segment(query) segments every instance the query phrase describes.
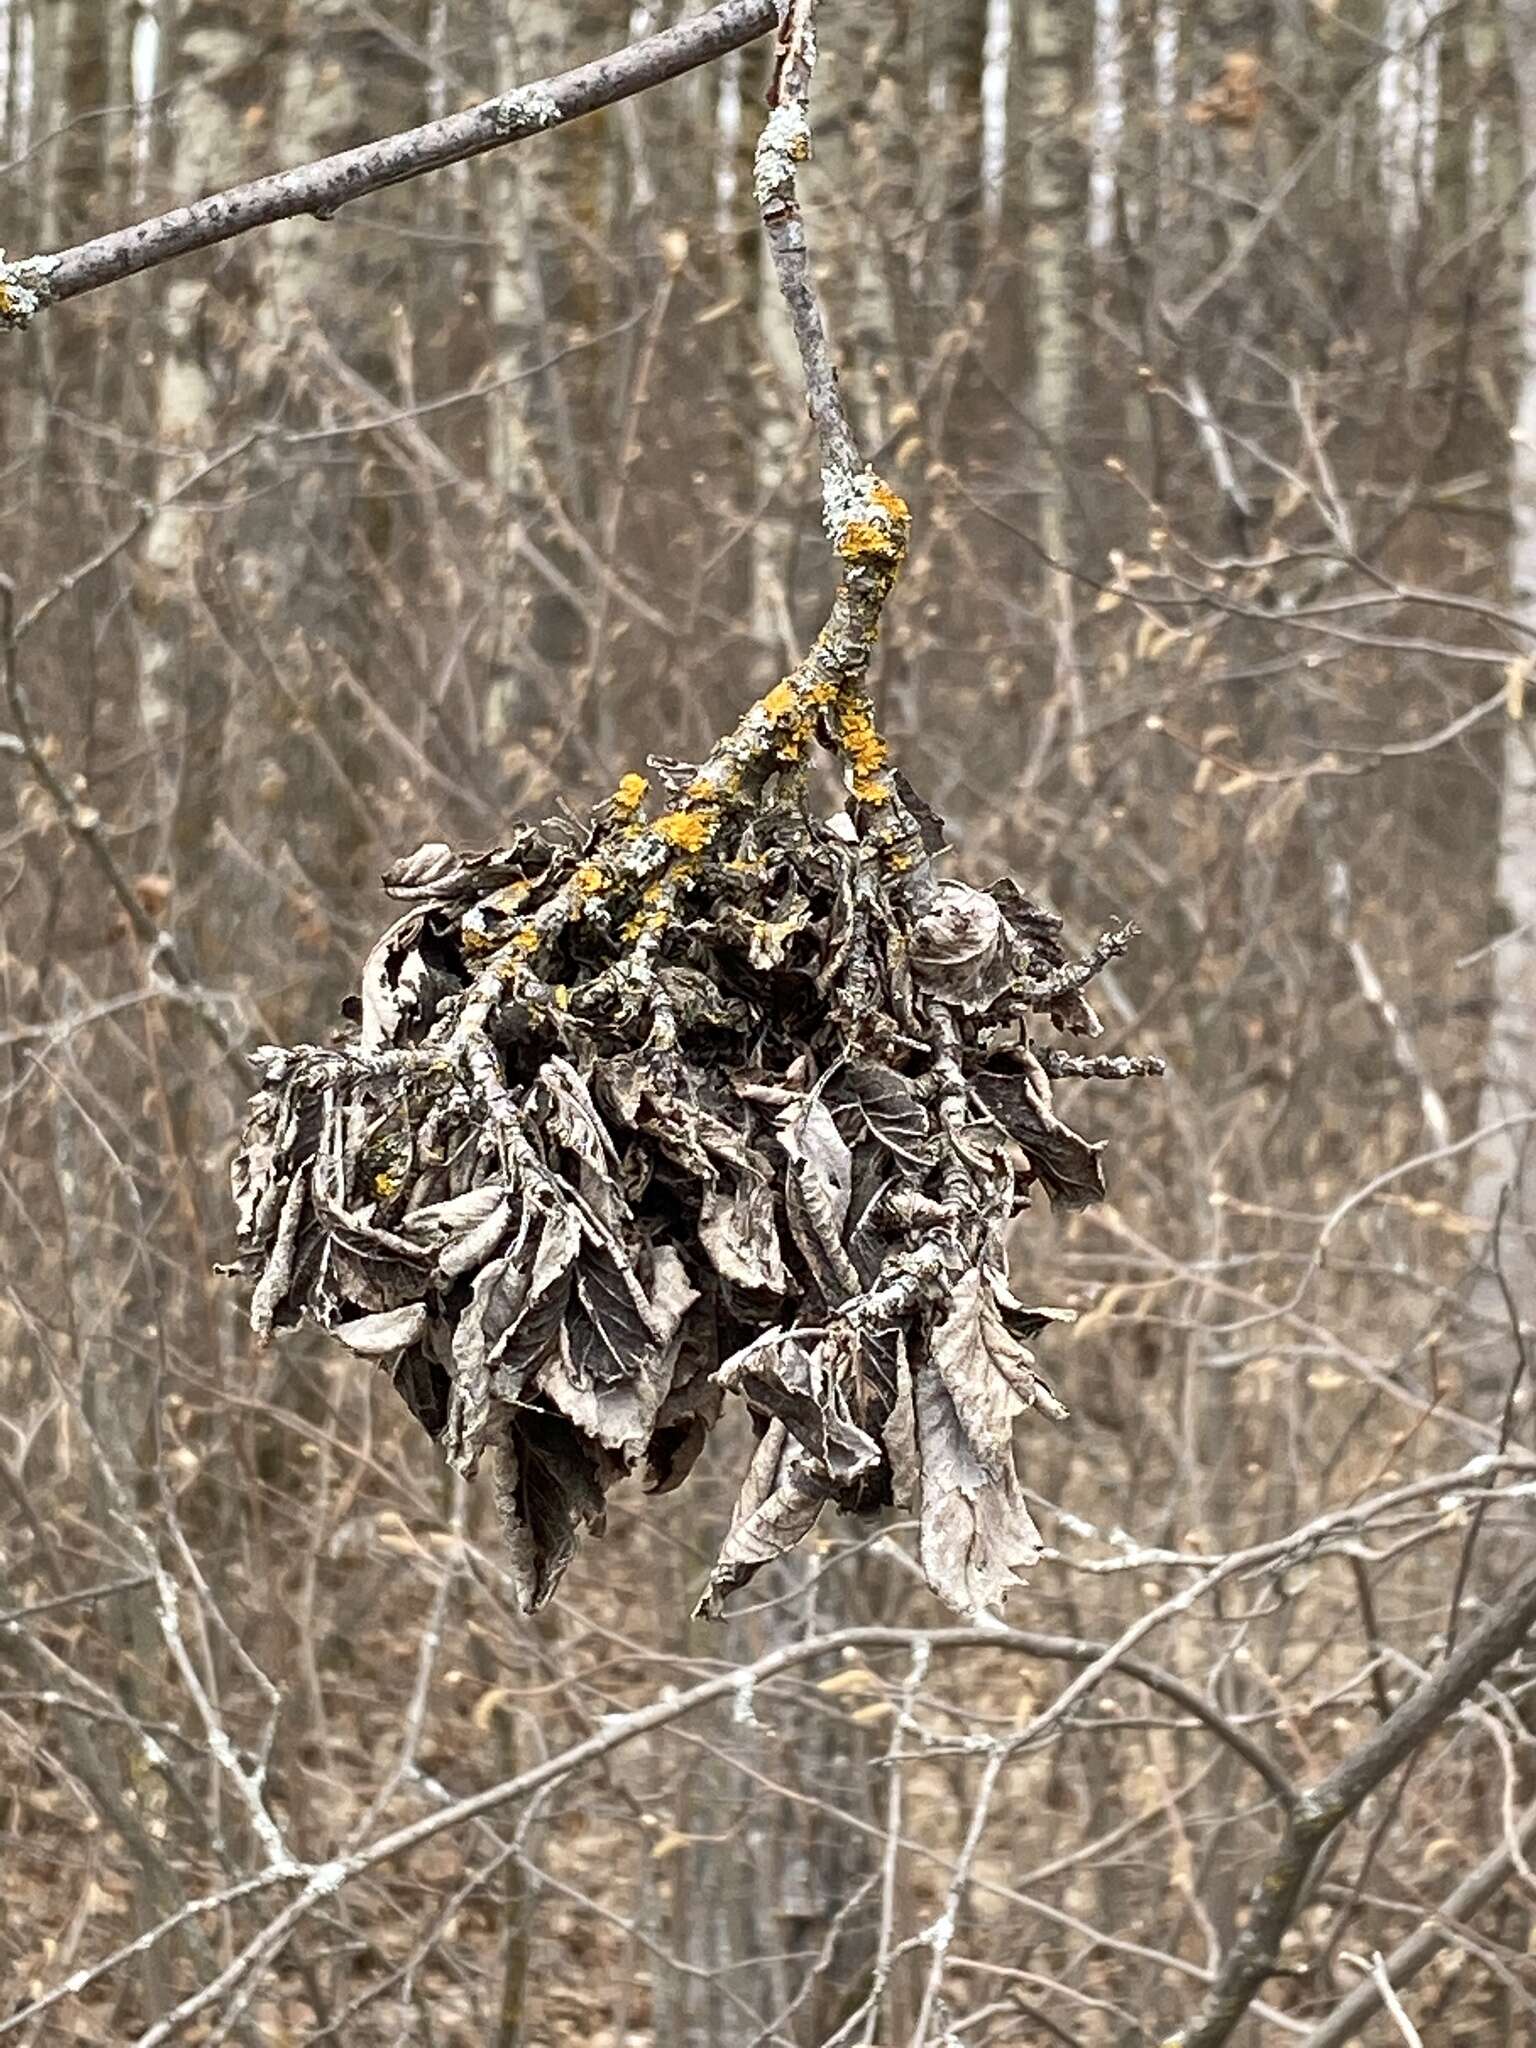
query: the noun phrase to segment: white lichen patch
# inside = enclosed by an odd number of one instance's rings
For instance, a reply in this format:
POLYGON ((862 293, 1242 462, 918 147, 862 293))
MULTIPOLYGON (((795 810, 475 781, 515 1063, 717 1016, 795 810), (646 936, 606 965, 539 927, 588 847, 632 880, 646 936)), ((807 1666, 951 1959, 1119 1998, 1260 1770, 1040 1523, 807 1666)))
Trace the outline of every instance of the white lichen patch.
POLYGON ((754 164, 754 193, 760 208, 792 186, 795 166, 809 158, 811 141, 809 125, 803 108, 790 104, 781 104, 769 115, 756 149, 754 164))
POLYGON ((545 88, 536 85, 503 94, 495 103, 494 118, 498 129, 507 132, 538 130, 556 125, 564 118, 559 104, 545 88))
MULTIPOLYGON (((340 1890, 350 1874, 348 1862, 340 1859, 334 1859, 314 1867, 309 1871, 306 1888, 311 1897, 329 1896, 340 1890)), ((297 1865, 293 1874, 297 1874, 297 1865)))
POLYGON ((0 247, 0 328, 24 329, 49 302, 48 278, 58 258, 31 258, 16 264, 6 262, 4 249, 0 247))
POLYGON ((828 539, 835 543, 848 524, 872 518, 874 511, 872 492, 878 480, 869 468, 856 473, 828 467, 822 470, 823 522, 828 539))
POLYGON ((872 529, 896 534, 905 514, 905 507, 869 467, 856 472, 826 466, 822 471, 823 523, 828 539, 839 548, 850 531, 872 529))

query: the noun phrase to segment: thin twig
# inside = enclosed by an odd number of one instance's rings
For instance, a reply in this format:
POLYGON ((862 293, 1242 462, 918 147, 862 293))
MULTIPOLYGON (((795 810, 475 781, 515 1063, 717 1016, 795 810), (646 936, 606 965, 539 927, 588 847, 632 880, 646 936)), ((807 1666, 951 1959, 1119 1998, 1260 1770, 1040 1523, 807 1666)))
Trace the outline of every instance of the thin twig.
MULTIPOLYGON (((258 1875, 182 1907, 155 1926, 0 2021, 0 2038, 11 2034, 153 1947, 193 1916, 219 1911, 238 1899, 297 1885, 298 1892, 212 1982, 206 1984, 141 2038, 141 2048, 150 2048, 215 2003, 253 1968, 270 1960, 309 1911, 350 1883, 442 1834, 526 1799, 650 1733, 720 1700, 738 1696, 744 1685, 759 1688, 799 1666, 849 1652, 880 1649, 937 1651, 980 1649, 1046 1656, 1079 1655, 1075 1639, 1043 1638, 1004 1627, 921 1630, 876 1625, 850 1628, 780 1647, 745 1667, 734 1667, 681 1692, 671 1690, 650 1705, 611 1718, 597 1732, 527 1770, 401 1826, 323 1864, 273 1864, 258 1875)), ((1188 1690, 1169 1680, 1170 1694, 1186 1707, 1194 1706, 1188 1690)), ((1259 1770, 1261 1753, 1244 1744, 1245 1758, 1259 1770)), ((1133 1659, 1136 1677, 1149 1681, 1153 1670, 1133 1659)), ((1272 1764, 1263 1774, 1274 1784, 1272 1764)))

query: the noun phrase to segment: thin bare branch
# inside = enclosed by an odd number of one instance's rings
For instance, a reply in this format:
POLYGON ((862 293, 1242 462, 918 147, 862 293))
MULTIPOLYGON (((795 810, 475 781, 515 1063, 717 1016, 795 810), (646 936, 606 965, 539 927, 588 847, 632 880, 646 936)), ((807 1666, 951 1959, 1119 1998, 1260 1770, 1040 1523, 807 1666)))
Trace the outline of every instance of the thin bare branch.
POLYGON ((25 328, 40 310, 278 221, 308 215, 328 221, 345 205, 394 185, 545 132, 650 89, 751 42, 775 26, 775 0, 724 0, 722 5, 612 54, 483 102, 465 111, 299 166, 242 184, 61 251, 0 262, 0 327, 25 328))

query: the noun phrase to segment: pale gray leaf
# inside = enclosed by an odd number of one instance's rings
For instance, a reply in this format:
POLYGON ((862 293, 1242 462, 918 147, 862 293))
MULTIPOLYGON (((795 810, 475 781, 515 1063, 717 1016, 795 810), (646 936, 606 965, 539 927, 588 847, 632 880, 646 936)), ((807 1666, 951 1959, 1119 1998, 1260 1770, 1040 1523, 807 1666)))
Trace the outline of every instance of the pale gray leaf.
POLYGON ((377 1359, 387 1357, 414 1343, 426 1328, 427 1312, 424 1304, 417 1302, 335 1325, 330 1333, 356 1355, 377 1359))
POLYGON ((1091 1206, 1104 1199, 1105 1187, 1100 1159, 1102 1145, 1088 1142, 1056 1115, 1025 1069, 987 1070, 977 1073, 972 1083, 977 1099, 1025 1152, 1034 1173, 1046 1188, 1053 1204, 1076 1210, 1091 1206))
POLYGON ((778 1235, 773 1188, 753 1169, 724 1185, 717 1183, 704 1191, 699 1222, 699 1239, 718 1273, 739 1287, 782 1297, 790 1284, 778 1235))
POLYGON ((840 1088, 853 1097, 869 1130, 890 1153, 908 1164, 926 1168, 933 1163, 936 1151, 927 1111, 906 1079, 891 1068, 875 1061, 854 1061, 837 1076, 840 1088))
POLYGON ((459 856, 444 842, 427 842, 392 864, 381 877, 386 892, 399 899, 428 898, 452 894, 463 885, 465 871, 459 856))
POLYGON ((435 1247, 483 1222, 503 1200, 506 1188, 502 1182, 492 1182, 414 1209, 400 1220, 400 1234, 435 1247))
POLYGON ((946 1316, 934 1332, 931 1357, 947 1388, 964 1432, 978 1460, 991 1472, 999 1473, 1012 1464, 1012 1421, 1034 1398, 1033 1356, 1008 1327, 988 1274, 973 1267, 956 1283, 946 1316))
POLYGON ((274 1240, 263 1271, 254 1288, 250 1310, 250 1323, 258 1347, 264 1346, 270 1339, 277 1309, 286 1295, 293 1275, 296 1250, 309 1179, 308 1169, 297 1169, 286 1190, 274 1240))
POLYGON ((393 1044, 407 1009, 395 984, 398 961, 421 927, 421 912, 410 911, 387 928, 368 953, 360 980, 361 1017, 360 1046, 363 1051, 375 1051, 393 1044))
POLYGON ((484 1449, 491 1418, 491 1398, 490 1375, 482 1358, 461 1358, 456 1344, 454 1370, 443 1442, 446 1458, 453 1469, 466 1479, 473 1477, 484 1449))
POLYGON ((791 1332, 771 1332, 735 1353, 718 1371, 718 1382, 728 1390, 741 1393, 756 1412, 784 1423, 797 1443, 810 1470, 834 1489, 848 1488, 879 1464, 880 1447, 847 1411, 852 1375, 837 1371, 830 1341, 809 1348, 791 1332))
POLYGON ((731 1528, 722 1545, 707 1588, 696 1612, 715 1619, 729 1594, 749 1581, 762 1566, 787 1553, 810 1532, 827 1501, 827 1487, 810 1470, 806 1458, 780 1421, 772 1421, 757 1448, 739 1494, 731 1528))
POLYGON ((439 1277, 446 1281, 478 1270, 499 1246, 511 1223, 511 1204, 502 1197, 481 1221, 450 1242, 439 1252, 436 1271, 439 1277))
POLYGON ((777 1138, 789 1161, 785 1186, 786 1213, 793 1236, 828 1301, 835 1302, 859 1292, 859 1277, 842 1241, 852 1190, 852 1154, 824 1103, 808 1098, 793 1103, 777 1118, 777 1138))
POLYGON ((995 1613, 1022 1573, 1039 1561, 1040 1536, 1024 1504, 1011 1456, 1001 1472, 991 1471, 976 1458, 942 1376, 932 1361, 918 1364, 914 1376, 917 1451, 921 1475, 919 1557, 932 1591, 961 1615, 995 1613))
POLYGON ((505 1424, 497 1436, 493 1473, 493 1496, 505 1545, 516 1604, 521 1613, 532 1613, 539 1604, 540 1578, 538 1545, 523 1511, 521 1462, 515 1440, 505 1424))
POLYGON ((264 1090, 253 1097, 247 1112, 240 1148, 231 1165, 231 1183, 237 1215, 237 1231, 243 1245, 258 1241, 261 1218, 266 1207, 280 1156, 278 1133, 280 1097, 264 1090))
POLYGON ((657 1245, 650 1252, 647 1294, 647 1318, 658 1343, 665 1350, 674 1352, 686 1314, 701 1299, 680 1256, 672 1246, 657 1245))
POLYGON ((966 1009, 985 1008, 1004 990, 1009 978, 1008 926, 998 905, 989 895, 957 882, 943 882, 936 891, 932 908, 921 918, 913 932, 909 956, 916 979, 966 1009))
POLYGON ((904 1336, 898 1334, 898 1345, 895 1395, 882 1431, 882 1441, 890 1467, 892 1500, 896 1507, 909 1510, 917 1506, 920 1488, 912 1369, 904 1336))
POLYGON ((604 1482, 617 1476, 598 1449, 585 1441, 564 1418, 535 1406, 504 1414, 497 1424, 497 1503, 512 1550, 517 1601, 525 1612, 537 1609, 551 1597, 576 1549, 583 1527, 601 1531, 604 1520, 604 1482))
POLYGON ((572 1266, 580 1249, 581 1231, 579 1217, 568 1204, 558 1204, 546 1212, 538 1250, 529 1287, 530 1297, 536 1297, 547 1292, 572 1266))
MULTIPOLYGON (((552 1348, 538 1372, 537 1387, 583 1433, 632 1464, 646 1448, 671 1382, 683 1318, 698 1297, 675 1250, 662 1246, 653 1254, 650 1298, 642 1294, 643 1321, 628 1354, 626 1374, 618 1380, 593 1373, 589 1356, 578 1352, 570 1319, 561 1328, 559 1346, 552 1348)), ((576 1287, 581 1294, 585 1279, 579 1274, 576 1287)))
POLYGON ((819 1099, 807 1098, 789 1106, 777 1119, 777 1140, 792 1162, 801 1186, 812 1197, 835 1237, 839 1237, 846 1221, 852 1185, 852 1155, 827 1107, 819 1099))

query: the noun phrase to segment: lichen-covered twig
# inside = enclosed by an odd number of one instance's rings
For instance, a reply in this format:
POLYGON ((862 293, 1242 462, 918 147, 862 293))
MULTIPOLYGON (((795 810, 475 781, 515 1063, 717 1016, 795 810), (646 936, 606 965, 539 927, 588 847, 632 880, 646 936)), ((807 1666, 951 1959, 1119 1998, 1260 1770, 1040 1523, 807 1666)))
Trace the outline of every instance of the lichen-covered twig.
POLYGON ((844 759, 849 790, 864 816, 872 848, 910 892, 928 883, 918 829, 898 793, 864 680, 883 612, 906 554, 909 512, 902 498, 863 464, 842 398, 809 259, 796 173, 811 149, 809 98, 816 58, 816 0, 788 0, 782 20, 767 121, 757 148, 754 190, 800 356, 809 410, 821 451, 824 523, 841 573, 829 617, 807 656, 720 741, 675 805, 643 829, 625 815, 646 793, 640 777, 625 777, 615 798, 614 827, 564 886, 514 931, 482 979, 476 1017, 498 999, 503 982, 537 998, 536 971, 549 938, 599 900, 607 917, 626 916, 636 923, 634 965, 642 975, 656 935, 676 912, 680 893, 727 821, 755 804, 769 775, 802 764, 822 724, 844 759))
POLYGON ((1079 1055, 1057 1048, 1046 1048, 1039 1053, 1040 1063, 1048 1079, 1062 1078, 1123 1081, 1160 1076, 1165 1070, 1165 1063, 1160 1057, 1148 1055, 1079 1055))
POLYGON ((776 19, 774 0, 723 0, 723 4, 612 54, 419 127, 240 185, 62 251, 8 261, 0 249, 0 328, 25 328, 42 309, 266 225, 306 214, 329 220, 341 207, 377 191, 543 132, 640 93, 734 50, 770 31, 776 19))
POLYGON ((754 187, 777 280, 799 352, 809 415, 817 435, 822 469, 823 520, 828 537, 845 566, 851 601, 850 631, 837 640, 837 730, 853 769, 853 793, 861 803, 886 806, 881 836, 892 858, 912 860, 919 833, 899 802, 872 705, 861 684, 883 607, 906 550, 908 514, 905 502, 864 463, 842 398, 810 259, 798 188, 798 168, 811 155, 810 95, 817 57, 816 24, 818 0, 785 0, 769 97, 770 112, 755 153, 754 187))

